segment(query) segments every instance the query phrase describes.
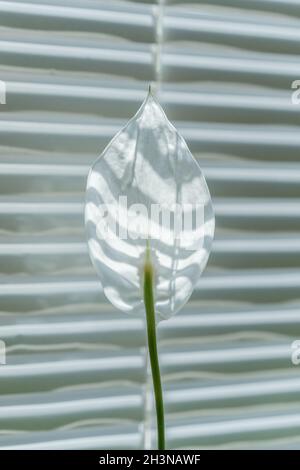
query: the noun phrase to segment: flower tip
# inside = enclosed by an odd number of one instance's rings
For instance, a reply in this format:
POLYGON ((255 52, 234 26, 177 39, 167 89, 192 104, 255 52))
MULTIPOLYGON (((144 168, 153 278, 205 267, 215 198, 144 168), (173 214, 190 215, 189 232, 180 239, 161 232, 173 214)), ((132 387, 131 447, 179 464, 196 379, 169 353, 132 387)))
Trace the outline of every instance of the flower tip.
POLYGON ((146 274, 146 272, 149 274, 153 274, 153 267, 151 259, 151 251, 150 247, 149 240, 147 240, 146 247, 145 257, 144 266, 144 270, 146 274))
POLYGON ((152 86, 153 85, 149 84, 148 89, 148 95, 154 96, 153 95, 153 93, 152 86))

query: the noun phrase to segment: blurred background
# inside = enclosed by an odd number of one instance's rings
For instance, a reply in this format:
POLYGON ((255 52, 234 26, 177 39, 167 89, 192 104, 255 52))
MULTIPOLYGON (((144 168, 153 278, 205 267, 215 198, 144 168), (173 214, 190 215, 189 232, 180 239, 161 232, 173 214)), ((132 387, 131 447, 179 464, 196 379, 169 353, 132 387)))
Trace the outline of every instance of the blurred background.
POLYGON ((6 343, 6 365, 0 365, 0 448, 84 449, 141 448, 146 445, 144 432, 145 376, 143 320, 117 312, 104 298, 87 253, 83 224, 84 193, 88 168, 114 135, 138 109, 151 82, 170 119, 182 133, 203 170, 212 195, 216 216, 216 236, 208 266, 190 302, 175 318, 161 324, 159 338, 166 410, 168 448, 264 449, 300 448, 300 367, 292 363, 292 343, 300 338, 300 161, 300 105, 292 104, 292 82, 300 78, 300 0, 123 1, 81 0, 0 0, 0 78, 6 87, 6 104, 0 104, 0 339, 6 343))

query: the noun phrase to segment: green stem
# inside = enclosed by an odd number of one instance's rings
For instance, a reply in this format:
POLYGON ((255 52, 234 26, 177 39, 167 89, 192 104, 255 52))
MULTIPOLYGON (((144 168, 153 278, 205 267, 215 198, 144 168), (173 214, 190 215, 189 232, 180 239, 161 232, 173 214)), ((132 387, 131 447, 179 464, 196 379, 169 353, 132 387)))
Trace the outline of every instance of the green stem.
POLYGON ((165 448, 164 410, 162 389, 159 364, 157 347, 156 328, 154 303, 153 286, 153 267, 150 258, 150 251, 147 245, 146 255, 146 259, 144 267, 144 300, 146 315, 148 345, 154 392, 156 408, 158 443, 158 450, 164 450, 165 448))

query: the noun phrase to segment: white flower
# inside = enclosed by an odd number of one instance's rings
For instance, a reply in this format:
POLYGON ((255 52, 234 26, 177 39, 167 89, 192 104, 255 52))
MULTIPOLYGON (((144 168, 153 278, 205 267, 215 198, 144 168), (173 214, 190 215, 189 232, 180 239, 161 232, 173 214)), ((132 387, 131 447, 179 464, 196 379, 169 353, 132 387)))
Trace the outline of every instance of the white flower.
POLYGON ((128 312, 144 312, 143 289, 143 267, 145 259, 146 247, 150 247, 155 276, 154 292, 156 316, 158 320, 167 318, 175 313, 187 302, 208 260, 214 233, 214 215, 209 191, 199 165, 193 157, 182 137, 168 120, 160 105, 150 92, 136 114, 112 140, 91 168, 87 183, 85 215, 86 230, 90 256, 101 281, 106 296, 115 307, 128 312))

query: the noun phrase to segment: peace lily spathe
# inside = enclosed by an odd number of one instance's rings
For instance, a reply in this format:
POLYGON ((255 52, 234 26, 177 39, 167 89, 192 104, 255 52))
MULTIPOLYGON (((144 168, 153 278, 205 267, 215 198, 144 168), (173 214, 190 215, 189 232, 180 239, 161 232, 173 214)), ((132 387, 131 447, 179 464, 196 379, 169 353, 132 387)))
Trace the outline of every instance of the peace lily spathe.
POLYGON ((168 120, 159 104, 150 93, 136 114, 122 130, 116 135, 90 170, 87 183, 85 217, 89 251, 93 263, 99 276, 106 296, 117 308, 129 312, 140 312, 145 319, 148 349, 152 375, 157 421, 157 446, 159 450, 165 450, 164 406, 157 345, 156 326, 159 320, 167 318, 175 313, 187 302, 207 262, 214 234, 214 216, 209 192, 200 168, 188 149, 184 140, 168 120), (195 223, 185 224, 186 218, 195 223))
POLYGON ((165 319, 176 313, 188 300, 208 260, 214 233, 214 215, 209 191, 201 169, 189 150, 183 138, 168 120, 162 108, 150 92, 133 118, 115 136, 91 168, 88 178, 86 194, 85 221, 90 257, 98 274, 106 296, 114 306, 127 312, 144 312, 143 287, 143 276, 142 269, 145 258, 146 246, 150 248, 155 273, 154 282, 154 291, 156 320, 165 319), (185 231, 184 226, 176 237, 169 236, 173 229, 156 220, 152 212, 152 207, 171 208, 180 205, 182 218, 195 212, 193 208, 202 209, 202 216, 197 218, 196 225, 185 231), (131 225, 131 236, 119 236, 133 219, 133 212, 139 215, 139 222, 131 225), (118 229, 118 235, 113 233, 108 221, 114 220, 118 229))

